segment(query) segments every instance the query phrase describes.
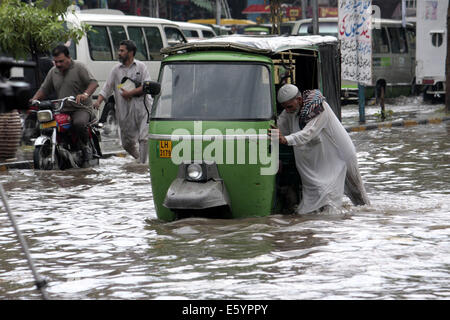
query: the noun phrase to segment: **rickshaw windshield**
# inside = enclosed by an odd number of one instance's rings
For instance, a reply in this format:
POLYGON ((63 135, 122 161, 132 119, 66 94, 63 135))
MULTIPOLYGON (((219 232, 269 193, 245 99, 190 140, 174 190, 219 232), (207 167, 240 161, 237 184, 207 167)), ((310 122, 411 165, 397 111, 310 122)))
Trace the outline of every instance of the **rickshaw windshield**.
POLYGON ((176 63, 164 65, 160 79, 161 85, 161 95, 154 105, 152 111, 152 118, 187 120, 255 120, 270 119, 272 115, 272 106, 270 79, 270 73, 267 66, 260 64, 238 63, 176 63))

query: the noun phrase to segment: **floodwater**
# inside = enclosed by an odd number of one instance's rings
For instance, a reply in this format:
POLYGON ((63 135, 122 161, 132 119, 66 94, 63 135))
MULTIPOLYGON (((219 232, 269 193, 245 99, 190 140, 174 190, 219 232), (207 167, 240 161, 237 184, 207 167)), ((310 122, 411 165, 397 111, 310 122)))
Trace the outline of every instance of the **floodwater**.
MULTIPOLYGON (((0 179, 9 197, 9 204, 27 241, 38 272, 50 282, 47 291, 50 299, 450 299, 450 225, 449 220, 450 188, 450 122, 441 124, 385 129, 350 134, 357 147, 360 168, 371 202, 371 206, 353 207, 346 197, 341 213, 306 216, 282 215, 236 220, 213 220, 193 218, 167 223, 158 220, 154 209, 148 167, 136 164, 130 157, 115 157, 103 160, 98 168, 49 172, 29 170, 12 170, 0 173, 0 179)), ((41 299, 35 288, 33 278, 4 209, 0 213, 0 299, 41 299)), ((344 122, 351 123, 357 115, 357 107, 344 107, 344 122)), ((403 112, 403 106, 394 106, 403 112)))

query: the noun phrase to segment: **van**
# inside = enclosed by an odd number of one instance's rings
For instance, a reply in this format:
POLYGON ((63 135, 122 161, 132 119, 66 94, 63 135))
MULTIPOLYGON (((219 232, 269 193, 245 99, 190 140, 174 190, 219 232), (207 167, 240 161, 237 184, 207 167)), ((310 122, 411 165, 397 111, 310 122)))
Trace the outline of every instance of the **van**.
POLYGON ((225 18, 220 20, 220 30, 215 24, 217 19, 193 19, 186 21, 190 23, 195 23, 209 25, 213 27, 218 35, 229 34, 233 34, 237 33, 242 34, 244 26, 253 25, 257 25, 257 23, 251 20, 243 19, 229 19, 225 18), (224 31, 224 27, 229 28, 228 31, 226 28, 224 31))
MULTIPOLYGON (((415 62, 416 42, 415 25, 410 22, 406 23, 406 27, 402 27, 402 20, 380 19, 371 19, 374 26, 372 30, 372 84, 365 87, 365 92, 366 98, 374 97, 376 86, 386 82, 385 97, 393 97, 401 95, 407 95, 415 90, 415 62)), ((338 17, 319 18, 319 35, 330 35, 338 37, 338 17)), ((357 83, 343 79, 342 84, 342 96, 343 100, 358 100, 358 87, 357 83)), ((305 19, 301 20, 297 20, 292 30, 291 35, 299 35, 303 36, 312 34, 312 19, 305 19)))
POLYGON ((417 49, 416 78, 417 84, 424 85, 423 94, 424 100, 438 101, 445 98, 446 88, 446 72, 445 68, 447 52, 448 27, 447 24, 448 1, 419 1, 417 4, 417 36, 423 40, 417 43, 417 49))
POLYGON ((222 25, 212 24, 204 24, 211 27, 212 27, 215 32, 217 36, 226 35, 232 34, 231 29, 231 27, 222 25))
MULTIPOLYGON (((69 49, 72 58, 85 63, 88 68, 99 82, 99 88, 101 88, 106 80, 111 70, 118 62, 118 58, 117 53, 120 41, 127 39, 131 39, 136 43, 137 49, 135 58, 146 64, 152 79, 157 79, 161 62, 163 57, 160 52, 161 48, 187 42, 187 41, 178 25, 169 20, 164 19, 136 16, 124 15, 121 11, 115 10, 106 10, 100 11, 106 13, 98 13, 99 11, 84 10, 73 14, 67 14, 66 19, 68 25, 80 26, 82 24, 87 24, 92 26, 92 30, 76 44, 72 40, 69 49)), ((98 93, 100 89, 98 89, 94 95, 98 93)))
POLYGON ((212 27, 200 24, 184 22, 174 21, 180 28, 188 41, 193 40, 197 40, 207 38, 212 38, 217 36, 215 32, 212 27))
POLYGON ((282 22, 280 25, 280 31, 282 35, 290 35, 295 24, 295 21, 285 21, 287 22, 282 22))
MULTIPOLYGON (((280 35, 287 35, 285 36, 291 35, 292 29, 294 27, 295 21, 289 21, 285 22, 280 23, 280 35)), ((266 35, 272 34, 272 30, 273 26, 272 23, 265 23, 255 26, 255 27, 264 28, 264 29, 259 31, 263 31, 263 32, 258 34, 268 34, 266 35)), ((244 27, 244 34, 253 34, 246 31, 253 29, 250 29, 254 26, 251 25, 247 27, 244 27)))

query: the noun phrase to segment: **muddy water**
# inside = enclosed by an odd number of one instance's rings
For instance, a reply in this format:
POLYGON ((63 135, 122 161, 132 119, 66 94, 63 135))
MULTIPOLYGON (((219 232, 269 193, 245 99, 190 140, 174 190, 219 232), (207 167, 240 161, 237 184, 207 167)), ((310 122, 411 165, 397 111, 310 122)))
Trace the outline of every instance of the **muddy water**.
MULTIPOLYGON (((450 299, 450 226, 449 219, 450 187, 450 123, 378 130, 351 134, 357 148, 361 171, 371 202, 371 206, 353 207, 345 197, 342 213, 307 216, 290 215, 238 220, 189 219, 166 223, 157 220, 152 199, 148 168, 134 163, 132 159, 115 157, 103 160, 99 168, 51 172, 16 170, 0 173, 0 179, 9 197, 9 203, 26 238, 39 273, 49 280, 48 293, 52 299, 450 299)), ((32 277, 4 209, 0 213, 0 299, 39 299, 32 277)))

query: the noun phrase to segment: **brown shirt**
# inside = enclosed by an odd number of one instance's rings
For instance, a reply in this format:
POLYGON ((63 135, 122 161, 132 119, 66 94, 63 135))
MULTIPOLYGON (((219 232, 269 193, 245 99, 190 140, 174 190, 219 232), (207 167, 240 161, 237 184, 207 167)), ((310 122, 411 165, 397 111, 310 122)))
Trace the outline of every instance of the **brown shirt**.
MULTIPOLYGON (((87 88, 91 82, 97 82, 97 81, 92 74, 83 63, 72 60, 70 66, 65 72, 60 72, 55 66, 50 70, 40 89, 46 96, 55 91, 58 99, 70 96, 76 96, 83 93, 87 88)), ((87 98, 83 104, 67 103, 62 110, 68 112, 80 109, 85 109, 94 115, 91 98, 87 98)))

